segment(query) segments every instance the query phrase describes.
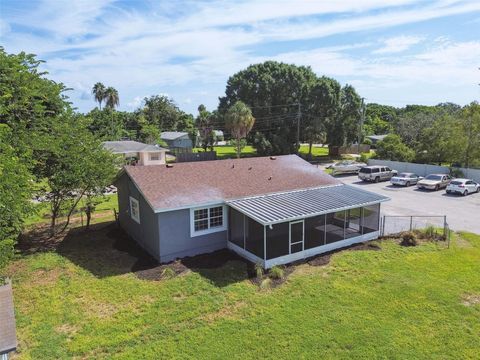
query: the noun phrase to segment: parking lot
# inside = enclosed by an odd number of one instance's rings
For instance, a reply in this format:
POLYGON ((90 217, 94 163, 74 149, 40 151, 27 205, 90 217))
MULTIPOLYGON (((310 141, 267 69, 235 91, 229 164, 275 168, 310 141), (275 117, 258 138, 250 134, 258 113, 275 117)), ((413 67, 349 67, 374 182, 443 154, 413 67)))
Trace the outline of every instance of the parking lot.
POLYGON ((456 230, 464 230, 480 234, 480 192, 466 196, 452 195, 446 194, 445 190, 434 191, 418 190, 416 186, 404 187, 392 186, 389 181, 377 183, 361 182, 356 175, 344 175, 342 176, 335 176, 342 182, 384 195, 390 197, 391 201, 386 202, 382 204, 382 215, 422 215, 426 216, 443 215, 447 215, 447 221, 451 229, 456 230))

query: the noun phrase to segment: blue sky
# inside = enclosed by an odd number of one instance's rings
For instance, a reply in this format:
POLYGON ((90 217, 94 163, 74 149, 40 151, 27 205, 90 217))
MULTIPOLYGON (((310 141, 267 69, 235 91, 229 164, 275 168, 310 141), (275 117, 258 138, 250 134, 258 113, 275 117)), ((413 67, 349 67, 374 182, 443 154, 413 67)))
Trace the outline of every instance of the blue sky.
POLYGON ((353 84, 366 101, 401 106, 412 103, 431 104, 449 101, 464 104, 480 99, 480 1, 440 0, 411 1, 405 0, 245 1, 206 1, 64 0, 0 0, 0 44, 10 53, 25 52, 37 54, 39 58, 48 61, 43 66, 51 78, 75 89, 68 93, 74 105, 81 111, 90 111, 95 105, 89 90, 97 80, 119 89, 121 110, 133 110, 140 106, 144 97, 155 94, 169 94, 182 110, 193 113, 201 102, 212 110, 218 105, 218 97, 223 95, 228 77, 249 65, 271 59, 301 65, 310 65, 317 74, 334 77, 342 83, 353 84))

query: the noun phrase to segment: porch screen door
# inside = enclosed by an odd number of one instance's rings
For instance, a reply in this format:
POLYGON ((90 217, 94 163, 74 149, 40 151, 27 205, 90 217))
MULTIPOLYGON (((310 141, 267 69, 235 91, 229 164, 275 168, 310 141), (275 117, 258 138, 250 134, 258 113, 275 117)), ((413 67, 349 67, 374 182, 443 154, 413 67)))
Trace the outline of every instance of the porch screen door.
POLYGON ((302 220, 298 221, 290 222, 289 226, 290 226, 290 233, 289 237, 290 243, 290 252, 291 254, 299 252, 304 250, 304 220, 302 220))

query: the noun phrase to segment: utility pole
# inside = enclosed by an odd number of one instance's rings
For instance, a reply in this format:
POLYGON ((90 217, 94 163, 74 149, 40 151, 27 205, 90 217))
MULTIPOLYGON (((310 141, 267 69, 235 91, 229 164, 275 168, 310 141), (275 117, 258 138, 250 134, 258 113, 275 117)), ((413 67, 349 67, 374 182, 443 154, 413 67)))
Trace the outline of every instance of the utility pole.
POLYGON ((358 138, 357 143, 358 141, 358 153, 360 156, 360 145, 362 141, 363 123, 364 125, 365 119, 365 98, 362 97, 361 102, 360 122, 359 127, 358 138))
POLYGON ((301 111, 301 104, 299 101, 298 106, 297 123, 297 153, 299 152, 300 146, 300 129, 301 111))

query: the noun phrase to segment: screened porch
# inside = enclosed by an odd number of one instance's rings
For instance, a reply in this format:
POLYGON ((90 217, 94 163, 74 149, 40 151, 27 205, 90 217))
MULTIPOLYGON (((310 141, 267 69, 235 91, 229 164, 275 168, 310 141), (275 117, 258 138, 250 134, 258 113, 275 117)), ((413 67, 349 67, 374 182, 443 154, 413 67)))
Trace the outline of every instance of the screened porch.
POLYGON ((302 259, 356 243, 374 239, 379 236, 380 202, 389 199, 378 195, 342 185, 328 188, 312 189, 300 192, 272 195, 259 198, 243 199, 230 204, 229 215, 229 248, 253 262, 262 264, 266 268, 302 259), (330 202, 335 197, 344 197, 349 206, 340 202, 330 202), (334 211, 325 210, 325 203, 329 204, 334 211), (357 197, 356 201, 349 194, 353 190, 357 197), (358 207, 351 201, 365 204, 358 207), (362 195, 371 197, 359 199, 362 195))

